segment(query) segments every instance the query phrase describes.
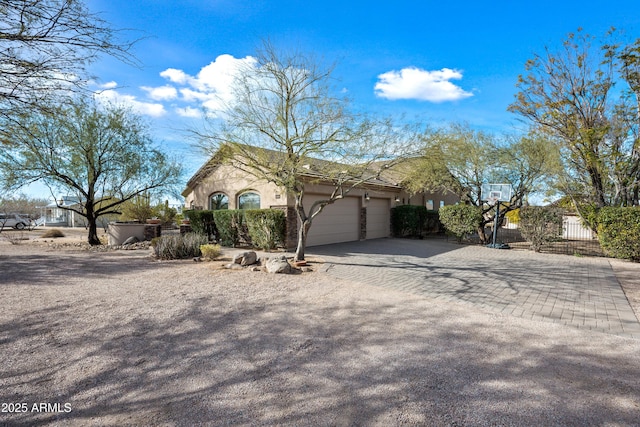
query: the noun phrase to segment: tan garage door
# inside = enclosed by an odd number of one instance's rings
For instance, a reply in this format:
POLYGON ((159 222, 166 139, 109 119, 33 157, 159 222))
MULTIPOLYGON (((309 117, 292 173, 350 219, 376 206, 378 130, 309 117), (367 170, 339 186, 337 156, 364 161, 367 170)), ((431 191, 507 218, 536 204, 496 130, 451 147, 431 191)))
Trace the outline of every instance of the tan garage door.
MULTIPOLYGON (((307 246, 315 246, 319 245, 359 240, 359 204, 360 199, 357 197, 347 197, 327 206, 324 209, 313 221, 307 240, 307 246)), ((303 202, 306 210, 309 209, 314 201, 327 197, 324 196, 308 194, 304 196, 303 202)))
POLYGON ((366 238, 371 239, 386 237, 389 237, 390 231, 390 199, 372 198, 366 203, 367 210, 366 223, 367 227, 366 238))

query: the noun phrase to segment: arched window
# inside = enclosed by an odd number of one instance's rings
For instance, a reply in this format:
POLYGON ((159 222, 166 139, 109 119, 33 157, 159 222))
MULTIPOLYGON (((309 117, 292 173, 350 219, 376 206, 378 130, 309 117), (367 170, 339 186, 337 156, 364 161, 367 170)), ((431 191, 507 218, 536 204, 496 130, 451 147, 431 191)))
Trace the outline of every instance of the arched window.
POLYGON ((210 196, 209 201, 209 210, 215 210, 228 209, 229 207, 228 200, 229 202, 228 196, 223 193, 215 193, 210 196))
POLYGON ((254 192, 247 192, 240 195, 238 199, 238 209, 260 209, 260 197, 258 193, 254 192))

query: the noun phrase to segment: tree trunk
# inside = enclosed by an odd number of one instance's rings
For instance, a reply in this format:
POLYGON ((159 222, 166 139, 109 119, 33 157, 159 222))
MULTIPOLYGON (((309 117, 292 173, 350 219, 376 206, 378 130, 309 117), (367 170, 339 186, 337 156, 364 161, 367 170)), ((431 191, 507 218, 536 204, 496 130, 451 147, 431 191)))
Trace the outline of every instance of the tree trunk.
POLYGON ((311 221, 307 220, 302 221, 298 231, 298 242, 296 252, 294 258, 294 262, 303 261, 305 260, 305 255, 306 243, 308 232, 311 226, 311 221))
POLYGON ((88 227, 89 231, 88 236, 88 243, 93 246, 101 245, 102 243, 99 238, 97 232, 97 218, 89 217, 88 220, 88 227))
POLYGON ((478 227, 477 231, 479 238, 481 244, 488 244, 487 236, 486 235, 484 226, 485 224, 484 223, 478 227))

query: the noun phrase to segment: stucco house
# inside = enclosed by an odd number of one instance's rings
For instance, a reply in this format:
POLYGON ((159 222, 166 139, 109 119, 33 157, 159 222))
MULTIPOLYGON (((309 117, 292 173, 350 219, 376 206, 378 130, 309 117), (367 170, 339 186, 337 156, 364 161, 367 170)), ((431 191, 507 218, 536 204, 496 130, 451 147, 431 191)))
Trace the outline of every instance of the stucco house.
MULTIPOLYGON (((307 239, 307 246, 390 237, 390 211, 392 207, 402 204, 422 205, 431 210, 436 210, 442 206, 456 203, 457 199, 453 194, 422 193, 413 195, 408 194, 399 183, 394 182, 389 174, 385 177, 370 179, 348 193, 346 197, 326 206, 314 220, 307 239)), ((182 194, 185 199, 185 209, 260 209, 271 208, 284 210, 287 217, 287 248, 295 247, 298 228, 294 197, 272 183, 261 180, 229 164, 217 160, 215 155, 190 178, 182 194)), ((301 178, 306 181, 303 202, 306 209, 315 201, 326 198, 335 188, 311 171, 307 174, 301 174, 301 178)))

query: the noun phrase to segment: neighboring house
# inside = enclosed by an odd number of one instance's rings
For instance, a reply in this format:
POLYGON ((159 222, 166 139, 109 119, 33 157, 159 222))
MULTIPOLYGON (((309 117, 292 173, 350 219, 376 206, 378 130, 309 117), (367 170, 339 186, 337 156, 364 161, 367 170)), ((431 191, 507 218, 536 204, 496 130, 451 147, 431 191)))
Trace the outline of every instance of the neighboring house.
MULTIPOLYGON (((429 209, 436 210, 443 205, 456 203, 457 198, 451 194, 447 195, 427 193, 410 196, 399 184, 392 182, 388 179, 370 179, 350 192, 345 198, 327 206, 314 220, 307 239, 307 246, 389 237, 390 233, 390 208, 402 204, 423 205, 429 209)), ((284 210, 287 217, 287 247, 292 248, 296 245, 298 228, 294 197, 271 183, 261 180, 226 163, 218 162, 215 155, 198 170, 188 182, 187 187, 182 194, 185 198, 185 209, 258 209, 271 208, 284 210)), ((303 202, 306 210, 313 202, 327 197, 335 187, 322 182, 321 178, 311 172, 302 176, 302 180, 307 180, 303 202)))
MULTIPOLYGON (((49 227, 87 227, 88 223, 86 218, 68 208, 80 209, 81 207, 79 198, 71 196, 62 196, 57 200, 43 207, 42 208, 42 225, 49 227)), ((105 227, 109 220, 104 217, 99 217, 97 225, 100 227, 105 227)))
POLYGON ((564 213, 563 216, 563 238, 570 240, 592 240, 598 238, 593 231, 587 227, 584 226, 580 218, 577 214, 573 213, 564 213))

